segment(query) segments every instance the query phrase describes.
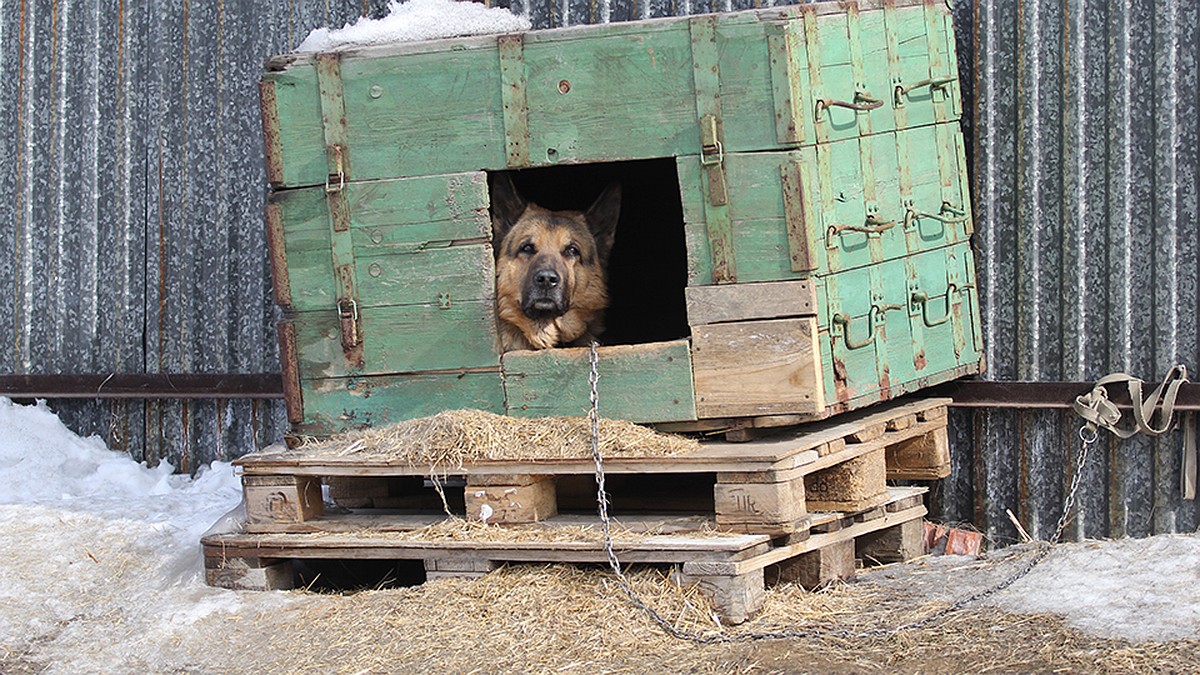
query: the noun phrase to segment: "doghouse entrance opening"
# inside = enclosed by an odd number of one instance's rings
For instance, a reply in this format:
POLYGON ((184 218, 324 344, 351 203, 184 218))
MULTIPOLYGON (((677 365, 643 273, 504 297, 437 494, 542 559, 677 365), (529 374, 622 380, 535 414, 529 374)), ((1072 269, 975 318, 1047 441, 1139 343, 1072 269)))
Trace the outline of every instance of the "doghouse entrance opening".
POLYGON ((606 345, 635 344, 673 340, 689 336, 684 294, 687 278, 687 254, 682 207, 674 158, 578 165, 566 165, 506 172, 523 198, 551 210, 587 210, 609 183, 620 182, 622 191, 620 216, 608 267, 609 308, 606 313, 606 331, 598 338, 606 345))

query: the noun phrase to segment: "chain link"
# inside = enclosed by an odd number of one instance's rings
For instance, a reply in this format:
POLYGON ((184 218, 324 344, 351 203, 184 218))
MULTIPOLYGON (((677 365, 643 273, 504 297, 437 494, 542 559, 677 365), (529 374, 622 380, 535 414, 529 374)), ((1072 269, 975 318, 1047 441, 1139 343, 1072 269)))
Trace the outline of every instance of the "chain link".
POLYGON ((1059 541, 1069 522, 1091 446, 1097 441, 1096 436, 1084 436, 1081 427, 1081 443, 1077 458, 1076 467, 1060 518, 1051 540, 1038 542, 1037 550, 1021 569, 996 585, 975 593, 918 619, 890 628, 876 628, 859 631, 840 629, 783 629, 775 631, 737 633, 732 635, 723 633, 702 633, 678 627, 663 617, 640 597, 627 578, 616 554, 608 511, 609 497, 605 489, 605 476, 600 448, 598 382, 599 378, 597 343, 593 341, 590 346, 589 362, 590 406, 588 417, 590 425, 592 454, 596 469, 598 515, 601 521, 605 552, 620 588, 634 607, 643 613, 665 633, 674 638, 698 644, 712 644, 746 642, 764 640, 828 638, 843 639, 861 639, 890 636, 927 626, 1009 587, 1027 575, 1046 558, 1059 541))

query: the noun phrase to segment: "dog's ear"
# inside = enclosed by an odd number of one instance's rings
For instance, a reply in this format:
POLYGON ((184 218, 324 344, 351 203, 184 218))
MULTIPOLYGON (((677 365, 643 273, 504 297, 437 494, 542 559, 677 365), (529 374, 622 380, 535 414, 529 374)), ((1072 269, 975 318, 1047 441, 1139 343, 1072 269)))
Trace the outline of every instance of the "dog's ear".
POLYGON ((620 214, 621 200, 621 185, 615 182, 608 185, 587 211, 585 217, 596 242, 599 257, 603 261, 607 260, 610 251, 614 242, 616 229, 620 214))
POLYGON ((507 173, 497 173, 492 176, 490 191, 491 214, 493 235, 493 243, 497 250, 504 237, 512 226, 521 216, 527 207, 527 203, 517 190, 510 177, 507 173))

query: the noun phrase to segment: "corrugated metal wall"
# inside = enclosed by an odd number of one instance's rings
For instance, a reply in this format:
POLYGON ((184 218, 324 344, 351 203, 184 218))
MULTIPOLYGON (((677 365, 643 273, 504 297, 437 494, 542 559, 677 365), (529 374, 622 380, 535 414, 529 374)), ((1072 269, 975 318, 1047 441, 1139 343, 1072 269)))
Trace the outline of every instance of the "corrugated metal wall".
MULTIPOLYGON (((1094 380, 1115 370, 1147 379, 1160 379, 1175 362, 1197 369, 1197 300, 1198 90, 1197 74, 1200 27, 1196 2, 1108 2, 1094 0, 981 2, 956 8, 966 54, 974 55, 963 74, 973 78, 971 121, 979 273, 990 380, 1094 380)), ((944 486, 942 516, 973 521, 997 539, 1014 536, 1004 509, 1011 509, 1033 535, 1049 536, 1057 520, 1079 446, 1078 421, 1070 412, 992 412, 954 415, 955 474, 944 486)), ((1079 517, 1071 524, 1073 536, 1143 536, 1152 533, 1195 530, 1200 522, 1198 503, 1180 499, 1179 433, 1154 440, 1142 438, 1118 443, 1105 435, 1085 470, 1079 517)))
MULTIPOLYGON (((0 242, 0 287, 11 289, 0 318, 0 369, 18 373, 121 372, 254 373, 275 370, 277 358, 261 223, 264 184, 256 86, 263 58, 292 49, 312 28, 384 12, 385 1, 292 0, 287 3, 91 0, 0 0, 0 124, 9 131, 0 171, 0 242)), ((1197 275, 1198 57, 1200 29, 1196 3, 1138 1, 1115 5, 1097 0, 963 2, 955 3, 972 159, 987 354, 991 379, 1090 380, 1117 369, 1153 380, 1178 361, 1198 369, 1197 275)), ((1014 536, 1004 509, 1012 509, 1032 533, 1046 537, 1057 519, 1078 446, 1077 422, 1066 412, 958 412, 952 416, 955 468, 936 494, 937 517, 975 523, 999 541, 1014 536)), ((168 458, 187 469, 216 458, 234 457, 278 438, 286 426, 281 404, 269 402, 54 402, 64 420, 80 433, 97 433, 140 459, 168 458)), ((1087 469, 1072 536, 1122 536, 1197 529, 1200 509, 1178 497, 1178 434, 1159 439, 1101 443, 1087 469)), ((537 28, 741 9, 763 4, 752 0, 514 0, 514 10, 528 14, 537 28)))
MULTIPOLYGON (((379 13, 384 3, 310 1, 281 3, 165 1, 129 4, 123 0, 0 0, 0 127, 7 129, 0 169, 0 283, 7 297, 0 315, 0 370, 13 373, 254 373, 278 371, 262 219, 265 184, 256 86, 265 57, 289 50, 316 25, 340 25, 366 11, 379 13)), ((99 434, 112 446, 153 462, 165 457, 184 470, 236 456, 280 438, 287 425, 281 403, 261 401, 70 401, 50 402, 66 423, 81 434, 99 434)))

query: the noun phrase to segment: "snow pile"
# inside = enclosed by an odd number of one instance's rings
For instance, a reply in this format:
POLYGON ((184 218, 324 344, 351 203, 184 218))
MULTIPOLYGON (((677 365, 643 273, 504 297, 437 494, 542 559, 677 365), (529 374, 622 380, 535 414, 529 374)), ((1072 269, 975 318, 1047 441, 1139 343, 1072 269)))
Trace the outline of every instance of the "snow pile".
MULTIPOLYGON (((195 479, 172 474, 168 463, 151 469, 121 453, 108 450, 100 439, 75 436, 43 403, 24 407, 0 396, 0 532, 0 560, 4 561, 4 583, 0 584, 0 655, 18 653, 38 645, 38 658, 67 665, 86 653, 89 668, 99 672, 136 672, 137 657, 153 659, 161 644, 179 643, 187 626, 204 617, 221 612, 235 615, 248 607, 244 595, 203 585, 200 539, 201 534, 241 502, 240 481, 228 463, 214 463, 195 479)), ((288 595, 276 595, 254 603, 255 611, 293 601, 288 595)), ((155 671, 152 660, 142 672, 155 671)))
POLYGON ((454 0, 391 0, 388 6, 388 13, 382 20, 363 18, 340 29, 320 28, 313 30, 297 48, 297 52, 323 52, 396 43, 475 35, 518 32, 530 30, 531 24, 527 18, 515 15, 505 8, 488 8, 475 2, 458 2, 454 0))
POLYGON ((1061 544, 1032 572, 994 600, 993 604, 1009 611, 1021 613, 1052 613, 1064 616, 1070 624, 1084 632, 1102 637, 1142 641, 1200 638, 1200 537, 1186 535, 1162 535, 1148 538, 1061 544))

